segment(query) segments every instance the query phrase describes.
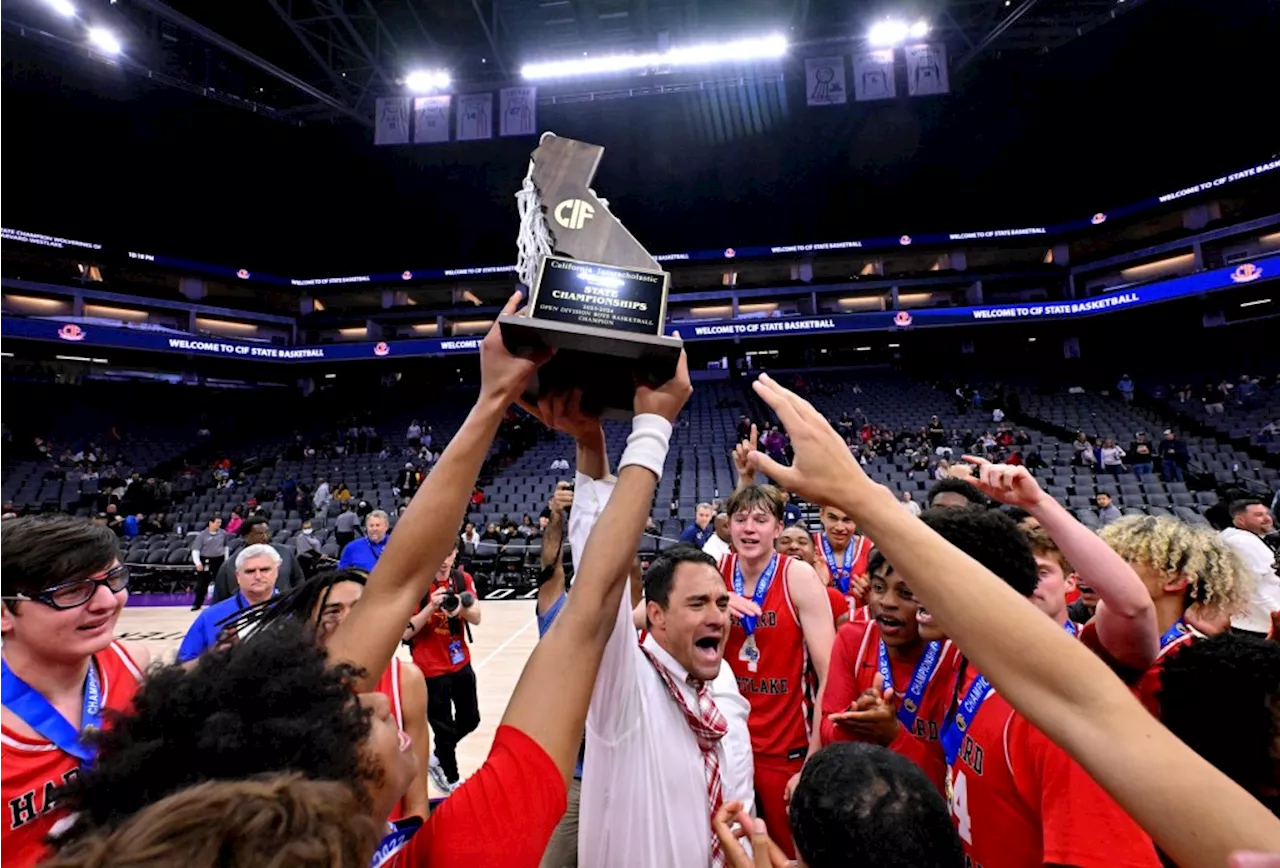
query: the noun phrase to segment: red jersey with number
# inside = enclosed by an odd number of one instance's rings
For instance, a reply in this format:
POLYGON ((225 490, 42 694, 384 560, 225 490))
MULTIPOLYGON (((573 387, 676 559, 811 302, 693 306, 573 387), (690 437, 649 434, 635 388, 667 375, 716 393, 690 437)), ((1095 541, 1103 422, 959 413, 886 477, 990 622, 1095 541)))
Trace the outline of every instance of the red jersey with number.
MULTIPOLYGON (((1081 868, 1158 868, 1160 863, 1151 840, 1128 814, 1075 761, 1014 710, 994 689, 983 703, 964 734, 957 757, 950 769, 950 809, 966 855, 966 863, 983 868, 1022 868, 1051 864, 1077 866, 1081 868)), ((964 697, 978 674, 970 670, 957 696, 964 697)))
MULTIPOLYGON (((47 740, 22 734, 3 726, 0 730, 0 787, 5 807, 5 820, 0 844, 6 868, 23 868, 34 865, 48 854, 44 840, 56 823, 67 815, 53 804, 54 791, 75 777, 80 767, 80 759, 61 750, 47 740)), ((110 646, 92 657, 101 683, 104 711, 128 712, 142 674, 140 668, 120 643, 112 642, 110 646)), ((109 718, 104 713, 104 724, 109 718)))
POLYGON ((1159 694, 1162 688, 1163 665, 1169 657, 1179 652, 1190 643, 1201 637, 1198 632, 1188 629, 1160 648, 1154 662, 1144 671, 1135 670, 1117 661, 1102 646, 1092 621, 1080 629, 1080 640, 1103 660, 1130 688, 1141 702, 1154 717, 1160 718, 1159 694))
MULTIPOLYGON (((375 688, 375 692, 380 693, 388 698, 393 717, 400 729, 405 731, 405 723, 401 690, 402 662, 394 658, 379 680, 375 688)), ((396 806, 388 818, 392 822, 406 817, 403 798, 396 806)))
MULTIPOLYGON (((465 634, 465 623, 459 618, 451 619, 438 608, 411 641, 411 657, 426 679, 458 671, 470 663, 470 653, 465 634)), ((471 574, 458 570, 467 591, 477 594, 471 574)))
MULTIPOLYGON (((829 715, 848 711, 862 693, 873 688, 879 669, 879 644, 881 640, 878 623, 848 623, 837 630, 821 712, 820 733, 823 746, 836 741, 861 740, 849 730, 829 720, 829 715)), ((942 644, 939 658, 919 700, 910 728, 900 725, 898 737, 887 747, 916 763, 935 785, 940 793, 944 792, 946 766, 945 755, 939 740, 940 727, 950 704, 960 657, 951 641, 942 644)), ((918 660, 896 660, 890 656, 889 661, 895 703, 900 707, 908 696, 918 660)))
MULTIPOLYGON (((788 590, 788 574, 793 558, 779 553, 775 575, 761 605, 762 611, 753 634, 759 659, 752 663, 744 652, 747 636, 739 620, 734 616, 724 656, 737 678, 739 690, 751 705, 748 727, 755 756, 782 759, 803 757, 808 749, 810 707, 805 695, 805 673, 809 663, 802 628, 788 590)), ((729 590, 733 592, 733 575, 739 556, 730 553, 721 559, 721 571, 729 590)))

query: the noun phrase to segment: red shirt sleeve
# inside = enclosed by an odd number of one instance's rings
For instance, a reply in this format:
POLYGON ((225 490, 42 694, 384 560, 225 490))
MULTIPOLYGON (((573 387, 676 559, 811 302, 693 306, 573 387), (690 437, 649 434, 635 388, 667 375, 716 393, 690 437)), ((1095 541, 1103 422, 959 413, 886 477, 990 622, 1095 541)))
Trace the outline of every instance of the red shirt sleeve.
POLYGON ((506 868, 537 868, 554 829, 567 807, 566 783, 555 763, 538 743, 518 729, 505 725, 498 728, 491 751, 483 766, 434 811, 406 849, 401 865, 411 868, 471 868, 502 865, 506 868))
POLYGON ((1157 868, 1160 864, 1151 840, 1136 823, 1088 774, 1083 768, 1020 715, 1014 714, 1008 723, 1007 756, 1020 797, 1039 815, 1043 841, 1043 863, 1091 868, 1157 868))
POLYGON ((827 716, 848 710, 859 693, 857 684, 856 659, 867 625, 847 623, 837 631, 831 654, 821 711, 820 730, 821 742, 824 746, 835 741, 845 741, 856 740, 852 735, 829 720, 827 716))

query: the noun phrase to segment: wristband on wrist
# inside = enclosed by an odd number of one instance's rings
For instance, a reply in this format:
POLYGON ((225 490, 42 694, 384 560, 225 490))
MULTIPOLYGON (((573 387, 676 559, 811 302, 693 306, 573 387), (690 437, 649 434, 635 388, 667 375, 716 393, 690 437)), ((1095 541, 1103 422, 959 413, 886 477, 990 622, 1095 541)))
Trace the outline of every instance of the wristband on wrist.
POLYGON ((656 414, 639 414, 633 418, 633 428, 618 467, 619 471, 629 465, 639 465, 651 471, 660 479, 669 449, 672 425, 668 420, 656 414))

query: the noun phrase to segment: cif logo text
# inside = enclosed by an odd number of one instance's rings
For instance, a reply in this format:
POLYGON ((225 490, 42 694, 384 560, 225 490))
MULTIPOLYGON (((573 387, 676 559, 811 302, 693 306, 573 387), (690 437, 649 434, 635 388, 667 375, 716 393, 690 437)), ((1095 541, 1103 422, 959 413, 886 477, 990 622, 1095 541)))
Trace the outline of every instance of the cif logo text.
POLYGON ((582 229, 587 221, 594 217, 594 207, 589 203, 580 199, 568 199, 560 202, 555 208, 553 214, 555 221, 561 226, 568 229, 577 230, 582 229))

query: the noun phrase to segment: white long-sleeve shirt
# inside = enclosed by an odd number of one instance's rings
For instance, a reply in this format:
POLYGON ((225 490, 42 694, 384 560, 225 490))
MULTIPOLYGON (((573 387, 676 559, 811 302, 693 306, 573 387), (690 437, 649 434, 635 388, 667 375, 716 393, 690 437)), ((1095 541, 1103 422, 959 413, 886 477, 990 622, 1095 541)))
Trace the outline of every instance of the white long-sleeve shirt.
MULTIPOLYGON (((710 864, 711 839, 706 777, 700 748, 682 712, 639 645, 628 594, 624 592, 598 674, 587 719, 587 739, 581 792, 579 826, 579 864, 602 868, 701 868, 710 864)), ((741 696, 728 662, 722 662, 720 673, 710 685, 713 699, 728 723, 728 732, 717 745, 724 801, 741 800, 748 812, 754 809, 753 758, 747 724, 750 704, 741 696)), ((590 532, 613 490, 613 481, 596 481, 577 473, 568 533, 576 571, 590 532)), ((686 682, 688 672, 649 635, 644 644, 670 672, 690 707, 696 709, 697 693, 686 682)))
POLYGON ((1271 627, 1270 612, 1280 611, 1280 581, 1275 568, 1276 556, 1261 538, 1252 532, 1236 527, 1229 527, 1221 532, 1221 536, 1242 558, 1253 575, 1254 586, 1248 607, 1231 619, 1232 628, 1259 633, 1267 633, 1271 627))

